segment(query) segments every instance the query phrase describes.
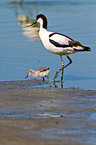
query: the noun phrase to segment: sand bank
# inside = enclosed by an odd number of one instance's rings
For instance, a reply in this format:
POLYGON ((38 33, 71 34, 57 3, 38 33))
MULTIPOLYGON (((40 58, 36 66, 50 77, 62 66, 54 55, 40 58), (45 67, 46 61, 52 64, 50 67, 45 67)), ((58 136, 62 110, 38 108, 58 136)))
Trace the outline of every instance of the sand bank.
MULTIPOLYGON (((95 145, 96 143, 96 91, 86 90, 75 89, 53 88, 34 88, 30 87, 32 83, 27 81, 21 82, 23 81, 19 81, 15 82, 1 82, 0 85, 0 145, 39 145, 82 145, 95 145)), ((38 82, 41 83, 43 82, 38 82)))

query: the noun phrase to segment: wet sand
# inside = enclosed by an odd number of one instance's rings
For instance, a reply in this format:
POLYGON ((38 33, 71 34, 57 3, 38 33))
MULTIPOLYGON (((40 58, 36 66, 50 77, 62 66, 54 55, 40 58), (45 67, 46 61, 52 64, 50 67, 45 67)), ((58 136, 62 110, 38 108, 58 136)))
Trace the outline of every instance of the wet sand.
POLYGON ((32 86, 42 85, 42 81, 37 81, 39 82, 33 81, 13 81, 9 82, 0 82, 0 145, 39 145, 76 145, 96 145, 96 91, 88 90, 83 90, 72 88, 68 89, 60 88, 42 88, 34 87, 32 86))

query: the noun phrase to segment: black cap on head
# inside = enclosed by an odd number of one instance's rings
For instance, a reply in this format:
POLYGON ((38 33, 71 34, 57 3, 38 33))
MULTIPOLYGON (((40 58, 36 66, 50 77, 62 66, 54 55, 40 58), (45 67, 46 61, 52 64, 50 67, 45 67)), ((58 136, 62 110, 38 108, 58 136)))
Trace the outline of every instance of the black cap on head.
POLYGON ((42 14, 38 14, 36 17, 37 21, 40 17, 43 21, 43 28, 47 29, 47 18, 42 14))

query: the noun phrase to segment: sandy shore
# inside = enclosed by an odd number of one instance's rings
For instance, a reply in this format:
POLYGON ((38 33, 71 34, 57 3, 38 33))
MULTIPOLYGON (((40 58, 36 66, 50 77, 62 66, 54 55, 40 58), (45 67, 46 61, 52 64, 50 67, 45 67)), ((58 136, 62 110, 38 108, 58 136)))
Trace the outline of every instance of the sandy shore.
MULTIPOLYGON (((31 81, 17 81, 15 82, 1 82, 0 85, 0 145, 56 145, 95 145, 96 143, 96 91, 86 90, 75 89, 53 88, 37 88, 29 87, 35 84, 31 81)), ((43 83, 39 81, 39 85, 43 83)))

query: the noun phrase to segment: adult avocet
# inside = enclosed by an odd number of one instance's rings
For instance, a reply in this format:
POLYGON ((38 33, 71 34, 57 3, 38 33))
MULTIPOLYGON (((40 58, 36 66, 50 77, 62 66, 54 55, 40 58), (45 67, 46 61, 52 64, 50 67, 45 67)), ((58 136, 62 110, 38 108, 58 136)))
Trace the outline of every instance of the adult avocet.
POLYGON ((24 78, 28 78, 26 77, 30 76, 43 78, 43 79, 43 83, 45 79, 44 78, 47 77, 49 82, 49 76, 48 76, 50 71, 49 67, 41 67, 39 68, 38 69, 34 71, 35 70, 29 69, 27 72, 27 76, 24 78))
POLYGON ((33 24, 29 25, 31 26, 35 24, 36 23, 40 23, 40 25, 39 36, 45 48, 52 53, 59 55, 60 55, 62 66, 63 67, 64 67, 64 63, 62 59, 62 55, 66 55, 69 60, 70 65, 72 62, 72 61, 68 55, 71 54, 78 52, 90 51, 91 49, 88 47, 81 44, 80 42, 76 41, 69 37, 65 35, 58 33, 47 31, 47 19, 43 14, 39 14, 38 16, 37 14, 36 20, 33 24))

